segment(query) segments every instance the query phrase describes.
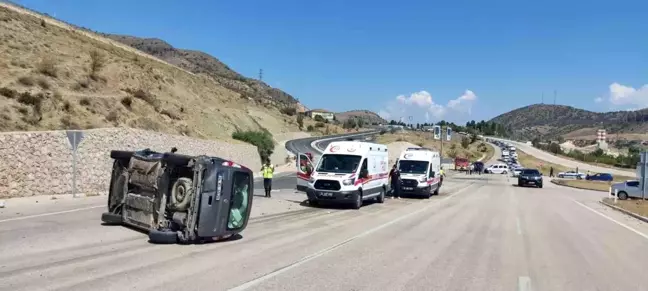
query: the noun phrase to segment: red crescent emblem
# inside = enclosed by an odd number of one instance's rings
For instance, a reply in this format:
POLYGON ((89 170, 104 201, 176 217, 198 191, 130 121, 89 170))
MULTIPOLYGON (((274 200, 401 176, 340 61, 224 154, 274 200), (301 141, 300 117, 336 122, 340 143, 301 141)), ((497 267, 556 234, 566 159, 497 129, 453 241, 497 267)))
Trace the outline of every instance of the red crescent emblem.
POLYGON ((331 147, 330 151, 333 152, 335 152, 339 150, 340 149, 339 146, 335 146, 331 147))

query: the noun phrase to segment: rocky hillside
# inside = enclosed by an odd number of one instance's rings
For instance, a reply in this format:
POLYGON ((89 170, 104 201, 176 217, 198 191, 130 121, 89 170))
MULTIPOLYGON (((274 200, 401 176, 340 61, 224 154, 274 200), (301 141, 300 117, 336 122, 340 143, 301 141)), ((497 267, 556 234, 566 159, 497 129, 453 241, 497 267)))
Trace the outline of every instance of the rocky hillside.
POLYGON ((252 98, 256 100, 272 100, 280 105, 285 106, 295 105, 298 101, 292 96, 279 89, 273 88, 258 80, 245 77, 234 71, 216 58, 206 53, 200 51, 181 49, 175 48, 166 42, 162 40, 154 38, 142 38, 124 35, 102 34, 104 36, 122 43, 154 56, 186 70, 198 74, 204 74, 211 77, 222 86, 238 93, 252 98))
POLYGON ((491 121, 504 125, 515 137, 529 139, 538 136, 548 138, 560 136, 571 138, 591 139, 596 137, 596 130, 603 127, 610 133, 644 133, 648 126, 648 108, 637 111, 622 111, 599 113, 563 105, 534 104, 505 113, 495 117, 491 121))
MULTIPOLYGON (((295 115, 282 114, 281 104, 295 102, 290 95, 259 82, 242 77, 214 58, 199 52, 176 50, 160 41, 154 42, 161 59, 93 32, 70 25, 37 13, 0 3, 0 131, 12 131, 97 128, 104 127, 131 127, 203 138, 230 139, 233 131, 266 129, 274 134, 299 131, 295 115)), ((316 122, 304 120, 304 128, 316 122)))
POLYGON ((336 113, 336 119, 341 122, 343 122, 350 118, 362 118, 367 122, 373 124, 386 124, 387 121, 374 112, 366 110, 354 110, 340 113, 336 113))

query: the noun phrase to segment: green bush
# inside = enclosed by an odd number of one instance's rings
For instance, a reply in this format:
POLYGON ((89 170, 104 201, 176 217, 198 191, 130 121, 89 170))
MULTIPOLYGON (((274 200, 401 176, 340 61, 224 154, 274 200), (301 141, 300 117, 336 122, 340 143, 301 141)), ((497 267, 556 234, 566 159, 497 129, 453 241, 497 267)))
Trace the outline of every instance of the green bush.
POLYGON ((316 128, 321 128, 325 126, 325 124, 321 122, 317 122, 315 125, 316 128))
POLYGON ((314 131, 314 127, 312 125, 308 125, 307 130, 307 131, 311 132, 314 131))
POLYGON ((313 119, 316 121, 321 122, 325 122, 325 119, 320 115, 316 115, 313 119))
POLYGON ((271 134, 267 131, 239 131, 232 134, 232 138, 238 140, 251 144, 257 147, 259 155, 262 161, 267 161, 272 154, 275 146, 273 138, 271 134))
POLYGON ((468 138, 467 137, 463 137, 461 141, 461 146, 465 149, 467 149, 471 143, 471 140, 468 138))

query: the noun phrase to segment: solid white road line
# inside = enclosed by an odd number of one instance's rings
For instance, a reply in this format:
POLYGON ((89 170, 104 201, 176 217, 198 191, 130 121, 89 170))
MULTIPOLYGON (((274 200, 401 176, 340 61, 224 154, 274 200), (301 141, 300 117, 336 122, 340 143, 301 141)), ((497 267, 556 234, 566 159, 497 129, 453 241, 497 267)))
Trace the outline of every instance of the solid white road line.
POLYGON ((518 291, 532 291, 531 283, 531 279, 529 277, 525 276, 520 276, 518 279, 518 291))
POLYGON ((522 235, 522 231, 520 221, 518 216, 516 219, 516 223, 517 231, 518 235, 522 235))
POLYGON ((620 226, 625 228, 641 236, 646 239, 648 239, 648 235, 645 234, 629 226, 610 217, 578 201, 572 199, 574 202, 588 210, 599 215, 604 218, 605 218, 610 221, 615 223, 620 226))
POLYGON ((0 220, 0 223, 27 219, 34 218, 49 216, 61 214, 70 213, 87 210, 104 207, 107 205, 103 204, 101 205, 93 206, 62 211, 57 212, 45 213, 41 214, 24 216, 0 220))
MULTIPOLYGON (((247 290, 255 285, 279 275, 290 270, 298 267, 308 262, 327 254, 353 241, 366 236, 383 229, 389 226, 418 214, 427 210, 431 207, 439 204, 437 203, 430 203, 430 204, 420 209, 378 226, 338 243, 310 255, 304 257, 293 263, 266 274, 236 287, 229 289, 229 291, 236 291, 247 290)), ((463 192, 472 186, 474 184, 470 184, 470 186, 463 188, 452 194, 437 201, 441 202, 463 192)))

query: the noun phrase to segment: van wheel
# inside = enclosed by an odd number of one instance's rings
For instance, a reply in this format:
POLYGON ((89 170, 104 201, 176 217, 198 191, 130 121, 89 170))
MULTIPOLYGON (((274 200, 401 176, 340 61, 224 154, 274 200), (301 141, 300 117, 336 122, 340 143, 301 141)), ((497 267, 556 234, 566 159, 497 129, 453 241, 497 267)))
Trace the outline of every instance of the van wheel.
POLYGON ((622 192, 618 192, 618 199, 623 200, 627 200, 628 198, 628 194, 624 191, 620 191, 622 192))
POLYGON ((361 208, 363 203, 362 192, 359 192, 356 196, 356 198, 353 207, 355 209, 359 209, 361 208))
POLYGON ((385 192, 386 192, 384 188, 381 188, 379 196, 376 199, 376 201, 379 203, 384 203, 385 197, 385 192))
POLYGON ((433 195, 438 196, 439 194, 440 189, 441 185, 439 185, 433 193, 433 195))

